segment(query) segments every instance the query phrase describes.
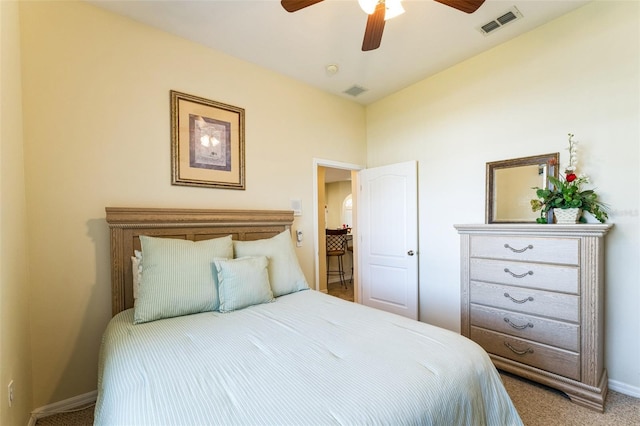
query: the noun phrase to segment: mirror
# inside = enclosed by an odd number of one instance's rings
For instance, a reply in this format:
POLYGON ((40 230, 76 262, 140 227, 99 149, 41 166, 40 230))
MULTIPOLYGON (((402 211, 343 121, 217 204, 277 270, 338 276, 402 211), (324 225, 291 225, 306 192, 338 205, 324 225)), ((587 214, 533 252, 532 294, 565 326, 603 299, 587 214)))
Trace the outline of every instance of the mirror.
POLYGON ((532 212, 530 201, 536 197, 534 187, 551 187, 547 176, 558 177, 558 171, 559 153, 540 155, 486 163, 486 204, 485 215, 486 223, 524 223, 535 222, 540 212, 532 212))

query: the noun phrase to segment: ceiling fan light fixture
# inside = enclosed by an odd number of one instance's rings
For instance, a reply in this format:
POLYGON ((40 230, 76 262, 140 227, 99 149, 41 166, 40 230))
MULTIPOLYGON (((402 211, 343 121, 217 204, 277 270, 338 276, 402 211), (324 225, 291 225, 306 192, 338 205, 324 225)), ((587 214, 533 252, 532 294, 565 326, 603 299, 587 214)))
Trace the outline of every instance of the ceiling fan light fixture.
POLYGON ((401 0, 386 0, 385 3, 386 10, 385 11, 385 20, 388 20, 398 16, 404 13, 405 11, 401 4, 401 0))
POLYGON ((378 0, 358 0, 358 2, 361 8, 365 13, 369 15, 373 13, 374 13, 378 0))
POLYGON ((377 4, 381 3, 385 5, 385 20, 388 20, 398 16, 405 12, 405 11, 401 4, 401 0, 357 0, 362 10, 369 15, 374 14, 377 4))

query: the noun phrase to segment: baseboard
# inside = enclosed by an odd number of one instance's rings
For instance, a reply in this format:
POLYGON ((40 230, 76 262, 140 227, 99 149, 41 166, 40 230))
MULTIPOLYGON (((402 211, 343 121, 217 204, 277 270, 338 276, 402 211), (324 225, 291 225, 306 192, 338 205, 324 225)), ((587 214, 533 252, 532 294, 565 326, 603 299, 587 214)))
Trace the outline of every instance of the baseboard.
POLYGON ((28 426, 34 426, 37 420, 40 418, 46 417, 57 413, 71 411, 85 407, 95 403, 97 399, 97 391, 92 391, 87 393, 80 395, 61 401, 50 404, 36 409, 32 412, 28 426))
MULTIPOLYGON (((336 278, 329 279, 328 282, 329 283, 333 284, 336 283, 340 283, 340 278, 338 277, 334 277, 336 278)), ((351 282, 353 278, 352 276, 347 276, 345 273, 345 277, 344 280, 350 282, 351 282)))
POLYGON ((611 390, 630 396, 637 398, 640 398, 640 388, 621 382, 613 380, 608 380, 608 388, 611 390))

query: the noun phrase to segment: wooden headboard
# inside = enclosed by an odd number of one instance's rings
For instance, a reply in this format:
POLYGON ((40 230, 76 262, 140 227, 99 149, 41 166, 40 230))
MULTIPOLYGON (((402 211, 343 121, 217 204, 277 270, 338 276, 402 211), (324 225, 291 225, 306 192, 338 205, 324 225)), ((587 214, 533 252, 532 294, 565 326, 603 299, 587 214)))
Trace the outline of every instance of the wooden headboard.
POLYGON ((293 211, 279 210, 222 210, 188 209, 134 208, 106 207, 106 220, 110 229, 112 301, 112 316, 133 306, 133 280, 131 258, 136 250, 141 248, 139 236, 144 235, 159 237, 187 239, 197 241, 231 235, 233 239, 245 241, 269 238, 291 227, 293 220, 293 211))

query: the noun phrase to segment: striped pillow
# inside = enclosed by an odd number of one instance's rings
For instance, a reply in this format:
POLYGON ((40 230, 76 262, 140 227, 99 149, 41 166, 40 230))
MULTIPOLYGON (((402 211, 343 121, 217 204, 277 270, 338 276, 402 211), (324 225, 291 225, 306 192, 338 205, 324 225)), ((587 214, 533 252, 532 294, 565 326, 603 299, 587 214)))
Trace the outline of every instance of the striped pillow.
POLYGON ((216 277, 213 261, 217 259, 232 257, 233 249, 231 236, 195 242, 188 240, 140 236, 143 254, 142 271, 142 279, 134 308, 134 323, 137 324, 161 319, 202 312, 218 310, 219 306, 216 277))
POLYGON ((309 288, 308 284, 301 269, 292 243, 290 231, 286 230, 272 238, 252 241, 233 241, 234 251, 235 258, 251 256, 266 256, 269 260, 269 279, 274 296, 277 297, 309 288))
POLYGON ((218 275, 220 306, 220 312, 228 312, 244 308, 253 305, 275 301, 269 281, 268 272, 268 259, 263 256, 259 257, 247 257, 230 260, 216 260, 215 263, 218 275))

